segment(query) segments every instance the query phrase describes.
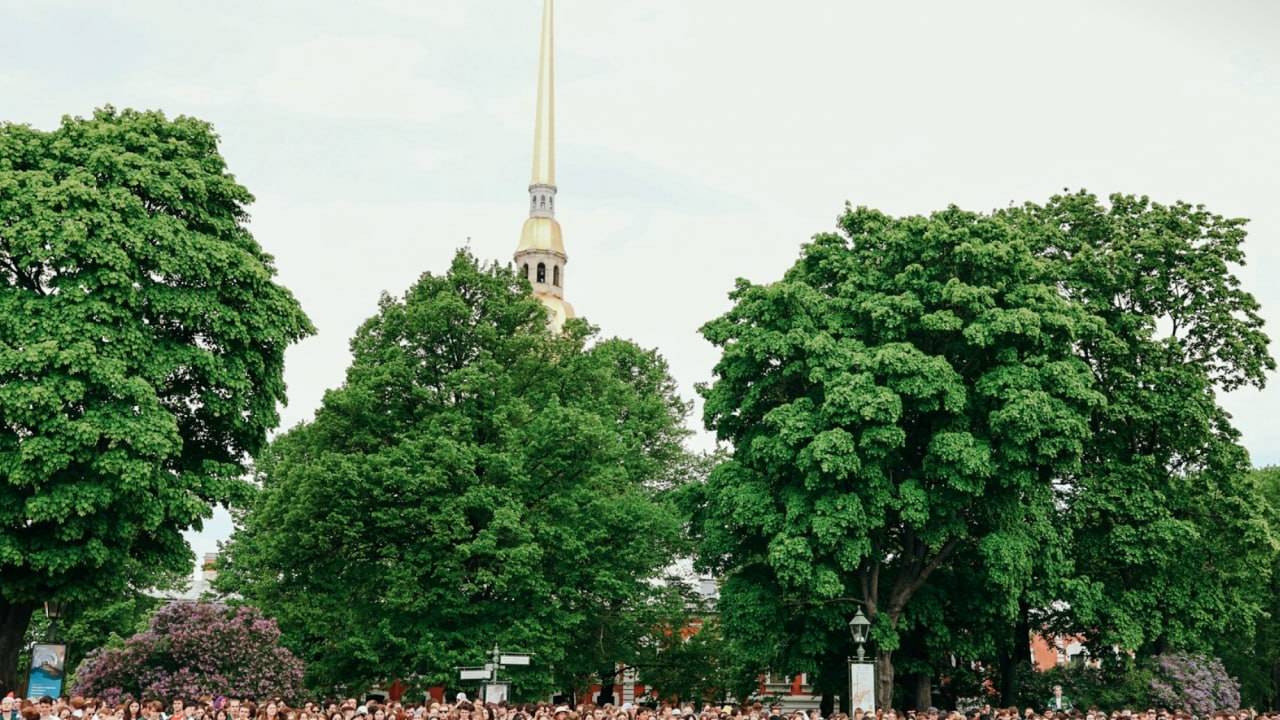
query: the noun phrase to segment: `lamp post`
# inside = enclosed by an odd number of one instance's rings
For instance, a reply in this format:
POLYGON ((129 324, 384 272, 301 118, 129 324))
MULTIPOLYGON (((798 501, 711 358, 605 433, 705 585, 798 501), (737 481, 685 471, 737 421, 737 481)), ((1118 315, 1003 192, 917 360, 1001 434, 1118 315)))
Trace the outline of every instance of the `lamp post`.
POLYGON ((861 609, 859 609, 856 614, 849 622, 849 628, 854 641, 857 645, 857 659, 859 663, 865 662, 865 644, 868 638, 870 625, 870 621, 866 618, 861 609))
POLYGON ((857 660, 850 658, 849 663, 850 682, 849 687, 849 712, 853 713, 858 707, 873 714, 876 710, 875 675, 874 666, 866 663, 865 644, 869 638, 870 622, 860 608, 848 624, 852 638, 857 646, 857 660))
POLYGON ((44 610, 46 617, 50 620, 49 633, 49 642, 52 643, 56 641, 56 627, 57 621, 62 614, 64 609, 62 603, 55 601, 44 601, 44 610))

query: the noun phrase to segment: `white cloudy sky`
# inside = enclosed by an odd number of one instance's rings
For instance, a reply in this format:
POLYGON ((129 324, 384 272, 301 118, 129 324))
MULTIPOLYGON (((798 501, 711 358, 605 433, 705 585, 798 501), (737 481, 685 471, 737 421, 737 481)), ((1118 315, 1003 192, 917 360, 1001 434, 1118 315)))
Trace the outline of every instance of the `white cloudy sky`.
MULTIPOLYGON (((1244 278, 1280 334, 1280 176, 1280 2, 1149 0, 855 2, 847 0, 559 0, 557 12, 559 214, 569 252, 566 297, 602 330, 663 351, 687 394, 709 375, 717 353, 697 335, 698 326, 725 310, 733 279, 776 280, 811 234, 831 229, 846 200, 897 214, 930 212, 951 203, 981 211, 1077 188, 1204 203, 1216 213, 1253 219, 1244 278)), ((63 114, 83 115, 104 104, 194 115, 214 123, 232 171, 256 196, 251 227, 320 331, 288 354, 289 426, 311 416, 326 389, 342 382, 350 336, 384 290, 400 294, 423 271, 442 271, 456 248, 467 243, 479 257, 509 259, 527 210, 540 0, 0 0, 0 119, 51 128, 63 114)), ((1270 419, 1280 388, 1226 397, 1256 464, 1280 463, 1280 429, 1270 419)), ((230 530, 224 514, 194 541, 201 553, 230 530)))

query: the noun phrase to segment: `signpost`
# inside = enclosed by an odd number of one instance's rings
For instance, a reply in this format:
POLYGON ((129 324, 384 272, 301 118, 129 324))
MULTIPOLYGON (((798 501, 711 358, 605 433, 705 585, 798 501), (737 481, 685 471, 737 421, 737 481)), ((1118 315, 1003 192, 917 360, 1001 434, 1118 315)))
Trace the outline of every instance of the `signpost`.
POLYGON ((856 662, 851 659, 849 664, 851 677, 850 690, 850 713, 858 709, 871 714, 876 712, 874 663, 856 662))
POLYGON ((491 662, 479 668, 459 668, 459 680, 477 680, 488 681, 482 687, 482 697, 485 702, 498 703, 509 699, 510 681, 506 679, 499 679, 499 671, 503 670, 510 666, 526 666, 530 664, 531 658, 530 654, 516 653, 503 654, 495 642, 491 655, 491 662))
POLYGON ((27 692, 29 697, 38 697, 45 695, 56 698, 62 694, 67 646, 62 644, 50 644, 41 643, 34 645, 27 692))

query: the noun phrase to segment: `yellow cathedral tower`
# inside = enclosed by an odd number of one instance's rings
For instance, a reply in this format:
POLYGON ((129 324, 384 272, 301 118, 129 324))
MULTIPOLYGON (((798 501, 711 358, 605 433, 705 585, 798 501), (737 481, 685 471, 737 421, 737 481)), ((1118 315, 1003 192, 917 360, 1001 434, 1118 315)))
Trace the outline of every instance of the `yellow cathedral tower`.
POLYGON ((554 93, 553 0, 544 0, 531 183, 529 187, 530 201, 529 217, 524 224, 519 244, 514 255, 516 265, 532 285, 534 295, 548 308, 550 329, 558 332, 567 319, 574 317, 573 308, 563 297, 567 259, 560 226, 555 217, 555 200, 557 189, 555 184, 554 129, 554 93))

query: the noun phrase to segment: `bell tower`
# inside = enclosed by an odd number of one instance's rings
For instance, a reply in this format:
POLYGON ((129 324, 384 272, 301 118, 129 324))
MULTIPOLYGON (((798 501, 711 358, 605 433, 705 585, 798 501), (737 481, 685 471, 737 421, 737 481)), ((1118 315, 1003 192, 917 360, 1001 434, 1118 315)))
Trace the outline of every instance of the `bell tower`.
POLYGON ((573 307, 564 300, 565 268, 568 259, 564 247, 561 228, 555 217, 555 203, 556 197, 554 143, 554 73, 553 0, 544 0, 532 172, 529 188, 530 202, 529 218, 525 222, 514 258, 518 272, 522 272, 532 285, 533 293, 548 309, 550 327, 558 332, 567 319, 574 317, 573 307))

